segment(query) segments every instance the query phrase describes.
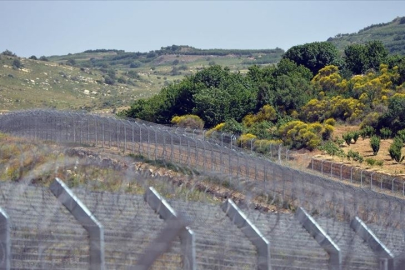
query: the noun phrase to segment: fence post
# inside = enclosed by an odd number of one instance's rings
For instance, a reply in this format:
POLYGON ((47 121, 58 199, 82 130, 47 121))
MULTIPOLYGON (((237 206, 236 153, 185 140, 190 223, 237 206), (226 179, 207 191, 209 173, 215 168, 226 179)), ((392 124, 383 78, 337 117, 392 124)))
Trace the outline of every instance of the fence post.
POLYGON ((371 172, 370 185, 370 189, 372 190, 373 174, 375 174, 375 172, 373 172, 372 174, 371 172))
POLYGON ((1 208, 0 209, 0 243, 1 247, 0 252, 0 269, 5 270, 9 270, 11 266, 11 254, 10 227, 9 218, 6 212, 1 208))
POLYGON ((377 237, 367 226, 361 219, 356 216, 350 223, 350 227, 368 244, 372 251, 379 255, 380 263, 380 270, 392 270, 394 266, 393 263, 394 256, 391 252, 377 237))
POLYGON ((127 136, 126 125, 124 122, 123 127, 124 125, 124 152, 128 151, 127 150, 127 136))
POLYGON ((89 210, 60 179, 56 178, 49 187, 51 191, 54 195, 66 208, 73 216, 84 228, 88 232, 90 241, 90 270, 105 270, 104 245, 104 229, 102 225, 93 215, 89 210))
MULTIPOLYGON (((158 213, 160 217, 164 219, 165 221, 178 219, 179 215, 175 211, 163 197, 153 188, 149 187, 146 192, 144 198, 145 200, 154 211, 158 213)), ((195 242, 195 235, 193 231, 186 226, 179 236, 180 236, 181 247, 183 255, 183 270, 196 270, 196 265, 195 242)))
POLYGON ((334 242, 330 237, 312 217, 301 207, 299 207, 296 212, 295 216, 302 225, 309 233, 309 234, 315 238, 315 239, 321 246, 330 256, 329 262, 332 270, 342 270, 342 261, 340 248, 334 242))
POLYGON ((235 225, 239 228, 252 243, 256 247, 258 255, 257 269, 262 270, 271 270, 270 242, 266 239, 251 221, 247 217, 236 205, 231 199, 227 199, 221 206, 221 208, 235 225))

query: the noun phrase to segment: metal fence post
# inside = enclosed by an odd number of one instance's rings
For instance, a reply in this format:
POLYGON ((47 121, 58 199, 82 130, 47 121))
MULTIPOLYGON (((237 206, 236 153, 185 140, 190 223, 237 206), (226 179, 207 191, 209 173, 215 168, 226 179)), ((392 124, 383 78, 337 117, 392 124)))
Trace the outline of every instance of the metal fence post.
POLYGON ((10 227, 9 218, 6 212, 1 208, 0 209, 0 243, 1 247, 0 252, 0 269, 3 270, 9 270, 11 266, 11 254, 10 227))
POLYGON ((360 236, 369 246, 379 257, 380 261, 380 270, 392 270, 394 266, 394 262, 393 261, 394 257, 390 250, 380 241, 377 237, 367 226, 361 219, 356 216, 350 223, 350 227, 356 232, 356 234, 360 236))
POLYGON ((375 172, 373 172, 374 173, 371 173, 370 184, 370 188, 372 191, 373 186, 372 188, 373 178, 373 174, 375 174, 375 172))
POLYGON ((270 242, 266 239, 251 221, 247 217, 236 205, 231 199, 227 199, 221 206, 221 208, 235 225, 239 228, 252 243, 256 247, 258 255, 257 262, 257 270, 271 270, 270 242))
POLYGON ((342 270, 342 260, 340 248, 337 245, 330 237, 312 217, 300 206, 297 211, 295 216, 302 225, 309 233, 309 234, 315 238, 315 239, 321 246, 330 256, 330 263, 331 269, 336 270, 342 270))
POLYGON ((90 241, 90 270, 105 270, 104 245, 104 229, 102 225, 93 215, 89 210, 60 179, 56 178, 49 187, 51 191, 55 196, 84 228, 88 232, 90 241))
MULTIPOLYGON (((183 231, 179 235, 180 239, 183 258, 183 270, 196 270, 196 265, 195 242, 195 236, 193 231, 189 227, 185 227, 183 231)), ((144 197, 146 201, 152 209, 160 215, 165 221, 169 220, 178 219, 179 215, 175 211, 163 197, 153 188, 149 187, 146 192, 144 197)))

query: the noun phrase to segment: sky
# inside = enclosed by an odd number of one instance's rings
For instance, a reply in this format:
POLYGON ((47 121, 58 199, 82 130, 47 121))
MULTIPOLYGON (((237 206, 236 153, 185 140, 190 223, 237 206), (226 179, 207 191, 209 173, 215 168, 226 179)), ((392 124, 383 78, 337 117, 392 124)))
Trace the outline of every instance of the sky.
POLYGON ((395 18, 405 16, 405 1, 250 1, 91 1, 8 1, 0 0, 0 52, 7 49, 22 57, 59 55, 82 52, 89 49, 118 49, 130 52, 146 52, 170 45, 187 45, 204 49, 216 48, 227 49, 272 49, 277 47, 286 50, 295 45, 318 41, 324 41, 340 33, 352 33, 372 24, 392 21, 395 18))

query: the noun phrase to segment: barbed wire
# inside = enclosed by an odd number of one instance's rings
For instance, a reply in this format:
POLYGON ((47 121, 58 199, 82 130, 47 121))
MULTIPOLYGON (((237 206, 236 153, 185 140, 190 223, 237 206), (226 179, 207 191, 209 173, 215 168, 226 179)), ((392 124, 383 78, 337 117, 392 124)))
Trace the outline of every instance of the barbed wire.
MULTIPOLYGON (((0 116, 0 131, 20 137, 25 139, 6 138, 9 142, 0 144, 0 177, 17 183, 3 182, 3 201, 0 205, 9 211, 12 219, 21 220, 20 212, 38 218, 37 225, 47 229, 41 236, 49 234, 62 223, 73 224, 82 231, 77 236, 86 236, 82 228, 72 220, 63 222, 62 213, 68 215, 49 193, 46 187, 55 176, 63 179, 105 227, 106 237, 106 265, 110 268, 118 269, 133 265, 146 246, 160 230, 164 224, 144 202, 142 195, 149 186, 153 186, 166 198, 175 209, 186 214, 190 219, 191 227, 196 233, 197 263, 198 269, 256 269, 255 248, 220 210, 219 205, 224 198, 232 198, 270 241, 273 269, 313 268, 328 269, 328 255, 300 225, 293 214, 298 207, 306 209, 344 249, 343 256, 344 269, 361 269, 360 263, 367 269, 378 269, 378 258, 351 229, 347 223, 355 217, 359 217, 373 228, 379 237, 386 241, 395 254, 399 256, 404 252, 404 210, 401 190, 395 181, 395 188, 388 188, 389 179, 379 181, 362 173, 360 185, 353 181, 337 181, 323 175, 293 168, 288 162, 293 161, 293 155, 280 146, 269 147, 269 154, 265 156, 238 148, 233 137, 222 136, 221 140, 205 137, 204 131, 189 130, 81 113, 43 110, 31 110, 10 113, 0 116), (19 189, 25 190, 31 194, 48 194, 33 202, 19 189), (376 192, 372 181, 379 183, 379 190, 386 190, 389 194, 376 192), (42 219, 44 211, 57 214, 42 219)), ((49 255, 61 250, 63 255, 43 257, 40 245, 35 244, 35 255, 31 267, 81 269, 88 261, 88 253, 79 240, 70 242, 63 238, 59 239, 66 248, 51 245, 45 236, 43 245, 48 245, 49 255), (61 264, 60 256, 69 258, 71 264, 61 264)), ((178 269, 181 262, 180 242, 176 240, 173 244, 171 250, 155 262, 154 269, 178 269)), ((29 252, 13 247, 23 260, 28 262, 29 252)), ((12 227, 16 234, 32 228, 22 222, 20 227, 12 227)), ((324 162, 323 174, 334 174, 333 165, 327 170, 324 162)), ((318 164, 309 160, 309 168, 318 164)), ((14 258, 12 263, 20 263, 19 258, 14 258)), ((22 246, 31 244, 22 240, 22 246)))

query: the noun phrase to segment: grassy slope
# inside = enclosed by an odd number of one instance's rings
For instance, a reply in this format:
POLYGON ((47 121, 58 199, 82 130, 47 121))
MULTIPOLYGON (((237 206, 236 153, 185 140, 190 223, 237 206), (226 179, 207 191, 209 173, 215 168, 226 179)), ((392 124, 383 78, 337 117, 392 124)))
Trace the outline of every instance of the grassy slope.
POLYGON ((383 43, 391 54, 398 54, 405 55, 405 17, 403 17, 401 22, 401 18, 397 18, 390 22, 389 23, 366 27, 366 28, 356 33, 341 35, 343 36, 338 35, 333 38, 329 38, 328 41, 335 45, 338 49, 343 51, 345 47, 351 44, 363 44, 369 41, 375 40, 379 40, 383 42, 383 43))
MULTIPOLYGON (((13 69, 12 65, 15 57, 0 55, 0 110, 12 110, 32 108, 85 109, 91 111, 124 107, 129 105, 136 99, 149 97, 159 92, 161 88, 201 69, 213 63, 228 66, 231 70, 245 72, 250 64, 244 64, 245 61, 254 61, 261 58, 262 54, 236 56, 231 54, 223 56, 207 55, 187 55, 169 54, 158 56, 136 68, 132 68, 120 61, 111 61, 119 54, 113 52, 98 52, 71 54, 64 56, 55 56, 49 57, 50 62, 20 58, 23 65, 23 69, 13 69), (108 69, 113 69, 116 73, 116 78, 121 77, 130 82, 120 83, 116 82, 113 86, 99 82, 104 82, 103 76, 108 69), (86 64, 92 58, 97 59, 108 66, 104 68, 98 66, 87 68, 86 64), (67 59, 73 59, 77 62, 75 66, 66 65, 67 59), (132 79, 127 73, 132 70, 140 76, 132 79), (174 60, 178 60, 177 65, 172 64, 174 60), (176 73, 172 71, 178 69, 176 73)), ((278 51, 270 56, 275 58, 277 62, 282 54, 278 51)))

